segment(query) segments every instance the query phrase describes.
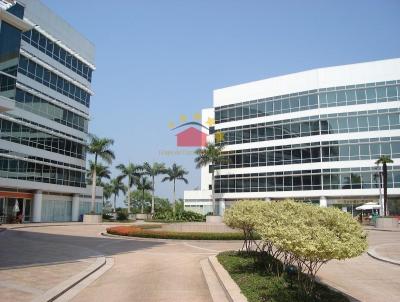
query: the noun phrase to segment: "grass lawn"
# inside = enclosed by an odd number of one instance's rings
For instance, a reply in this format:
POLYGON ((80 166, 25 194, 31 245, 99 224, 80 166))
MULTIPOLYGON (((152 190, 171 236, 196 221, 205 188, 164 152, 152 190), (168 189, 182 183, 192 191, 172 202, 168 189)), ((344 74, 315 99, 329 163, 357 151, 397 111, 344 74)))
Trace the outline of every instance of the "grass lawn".
POLYGON ((349 302, 347 298, 339 293, 335 292, 324 286, 319 284, 316 285, 315 295, 314 299, 306 299, 300 293, 300 288, 295 277, 291 285, 288 276, 278 277, 270 273, 266 273, 263 265, 255 263, 252 257, 243 253, 230 251, 221 253, 217 256, 219 261, 229 273, 234 281, 238 284, 242 292, 247 298, 249 302, 300 302, 304 301, 333 302, 349 302))

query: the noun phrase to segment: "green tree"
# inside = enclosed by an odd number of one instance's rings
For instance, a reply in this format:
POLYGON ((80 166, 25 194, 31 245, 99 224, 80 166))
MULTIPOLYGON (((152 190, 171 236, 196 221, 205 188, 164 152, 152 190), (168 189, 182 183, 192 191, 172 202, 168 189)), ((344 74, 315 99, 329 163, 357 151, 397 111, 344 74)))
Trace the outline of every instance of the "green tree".
MULTIPOLYGON (((142 199, 141 212, 143 215, 144 211, 145 196, 145 192, 150 191, 148 190, 153 190, 153 185, 151 181, 149 181, 147 177, 143 176, 142 175, 136 184, 138 191, 141 191, 142 193, 142 199)), ((153 199, 153 194, 152 197, 153 199)))
POLYGON ((115 212, 116 210, 116 199, 120 192, 121 192, 124 194, 125 194, 127 189, 125 185, 122 183, 121 179, 117 177, 117 178, 112 179, 109 184, 110 184, 110 190, 111 192, 114 196, 114 206, 113 208, 115 212))
POLYGON ((126 165, 122 164, 118 165, 116 168, 120 170, 121 174, 117 177, 121 180, 122 180, 127 177, 127 186, 128 206, 128 214, 130 214, 130 191, 131 187, 135 184, 142 174, 142 170, 143 170, 142 166, 130 163, 126 165))
POLYGON ((197 149, 194 153, 198 156, 195 158, 196 168, 206 167, 206 166, 210 165, 210 168, 212 176, 212 199, 213 215, 215 215, 216 208, 215 207, 215 165, 220 164, 226 161, 226 159, 222 153, 223 149, 223 145, 217 145, 212 143, 208 143, 204 148, 197 149))
POLYGON ((94 163, 94 162, 90 160, 89 163, 89 168, 87 171, 87 181, 90 186, 93 182, 93 175, 94 169, 96 169, 95 174, 96 172, 96 186, 102 186, 102 180, 103 178, 110 179, 111 172, 110 171, 108 166, 104 165, 101 163, 97 163, 96 167, 94 163))
POLYGON ((168 181, 173 182, 173 211, 175 212, 176 191, 176 181, 182 181, 186 184, 188 184, 188 180, 185 177, 188 173, 184 168, 174 163, 171 168, 167 169, 166 174, 168 175, 167 176, 163 178, 162 182, 168 181))
MULTIPOLYGON (((151 201, 151 193, 147 191, 145 191, 144 196, 142 191, 140 190, 135 190, 130 192, 131 207, 132 213, 141 213, 142 211, 141 210, 143 206, 143 212, 147 211, 150 207, 151 201)), ((125 202, 126 206, 127 204, 127 199, 125 202)))
MULTIPOLYGON (((99 138, 94 135, 90 135, 90 140, 89 144, 87 148, 87 152, 94 155, 94 160, 93 164, 95 168, 98 163, 99 158, 103 160, 107 163, 110 164, 115 157, 114 153, 110 148, 114 142, 112 139, 106 138, 99 138)), ((92 174, 92 187, 91 208, 91 212, 94 213, 95 211, 96 183, 97 176, 96 175, 96 169, 93 169, 92 174)))
POLYGON ((387 164, 389 164, 393 163, 393 161, 389 156, 383 155, 376 161, 377 166, 378 165, 382 164, 382 169, 383 187, 384 193, 383 208, 384 214, 385 216, 389 215, 388 210, 387 190, 387 178, 388 174, 387 169, 387 164))
POLYGON ((164 163, 158 163, 156 162, 151 165, 147 162, 145 162, 143 166, 145 172, 143 173, 145 174, 152 178, 152 185, 153 183, 152 192, 151 212, 152 216, 153 215, 155 210, 155 203, 154 205, 155 199, 155 177, 162 174, 165 174, 167 170, 164 163))

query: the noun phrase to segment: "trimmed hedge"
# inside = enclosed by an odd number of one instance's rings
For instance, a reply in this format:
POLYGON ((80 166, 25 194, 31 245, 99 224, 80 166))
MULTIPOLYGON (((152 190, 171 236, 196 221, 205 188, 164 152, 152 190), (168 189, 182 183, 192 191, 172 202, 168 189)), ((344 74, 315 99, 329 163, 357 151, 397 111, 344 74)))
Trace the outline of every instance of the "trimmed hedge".
POLYGON ((217 233, 195 232, 174 232, 158 230, 154 230, 157 228, 160 228, 160 226, 149 228, 149 225, 145 225, 141 226, 120 226, 107 228, 107 233, 115 235, 135 237, 146 238, 170 239, 193 240, 243 240, 244 238, 243 233, 217 233))

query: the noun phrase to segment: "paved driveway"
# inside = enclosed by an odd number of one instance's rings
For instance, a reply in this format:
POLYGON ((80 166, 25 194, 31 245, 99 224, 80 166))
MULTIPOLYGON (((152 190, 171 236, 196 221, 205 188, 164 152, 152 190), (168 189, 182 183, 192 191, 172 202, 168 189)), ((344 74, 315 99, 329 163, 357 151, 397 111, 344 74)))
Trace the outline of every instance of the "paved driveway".
POLYGON ((241 246, 240 242, 159 241, 142 239, 135 240, 106 238, 99 234, 105 230, 105 225, 72 225, 68 226, 36 227, 14 230, 9 230, 0 235, 0 269, 21 268, 29 269, 31 265, 39 266, 48 269, 53 265, 68 262, 73 263, 84 260, 89 260, 101 254, 114 257, 114 266, 108 271, 74 298, 73 301, 205 301, 212 301, 209 291, 200 266, 200 261, 222 250, 237 249, 241 246))
MULTIPOLYGON (((0 273, 18 269, 25 271, 34 268, 52 273, 60 265, 71 264, 78 266, 91 261, 100 254, 114 258, 114 266, 74 297, 74 301, 211 301, 211 297, 200 266, 200 261, 211 255, 223 250, 238 249, 242 242, 166 241, 139 239, 119 239, 101 237, 100 232, 105 230, 106 225, 68 225, 66 226, 34 227, 7 231, 0 235, 0 273)), ((319 276, 326 282, 351 294, 361 301, 400 301, 400 266, 381 262, 366 255, 345 261, 333 261, 321 269, 319 276)), ((400 241, 400 233, 389 232, 369 231, 369 240, 371 246, 400 241)), ((13 286, 9 281, 2 284, 0 278, 0 301, 10 301, 1 295, 1 288, 13 286)), ((26 286, 34 292, 36 280, 26 286)), ((69 273, 60 266, 58 276, 69 273)), ((30 274, 33 281, 42 274, 30 274)), ((51 274, 44 274, 42 279, 51 278, 51 274)))

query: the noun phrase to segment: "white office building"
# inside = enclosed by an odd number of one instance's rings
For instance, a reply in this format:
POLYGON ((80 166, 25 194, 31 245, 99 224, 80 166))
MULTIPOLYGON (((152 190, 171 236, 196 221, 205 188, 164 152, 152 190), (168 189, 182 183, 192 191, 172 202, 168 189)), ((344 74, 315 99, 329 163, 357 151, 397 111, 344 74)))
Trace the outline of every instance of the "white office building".
MULTIPOLYGON (((95 48, 89 41, 38 0, 0 0, 0 219, 4 222, 9 222, 18 216, 23 222, 66 221, 77 221, 81 215, 90 211, 90 190, 85 184, 86 151, 90 98, 93 94, 91 87, 95 48)), ((97 189, 97 212, 101 211, 102 188, 97 189)))
MULTIPOLYGON (((378 61, 315 69, 215 90, 212 111, 215 116, 215 131, 223 134, 224 153, 228 159, 224 164, 215 166, 217 176, 215 185, 217 210, 220 214, 235 201, 244 199, 279 200, 290 198, 318 203, 322 206, 336 206, 351 212, 355 205, 370 201, 378 202, 381 197, 380 168, 374 163, 382 155, 389 155, 395 163, 388 165, 388 190, 389 210, 391 214, 400 214, 400 58, 378 61)), ((204 213, 210 210, 210 179, 208 169, 202 169, 202 191, 186 191, 184 195, 186 209, 204 213)))

